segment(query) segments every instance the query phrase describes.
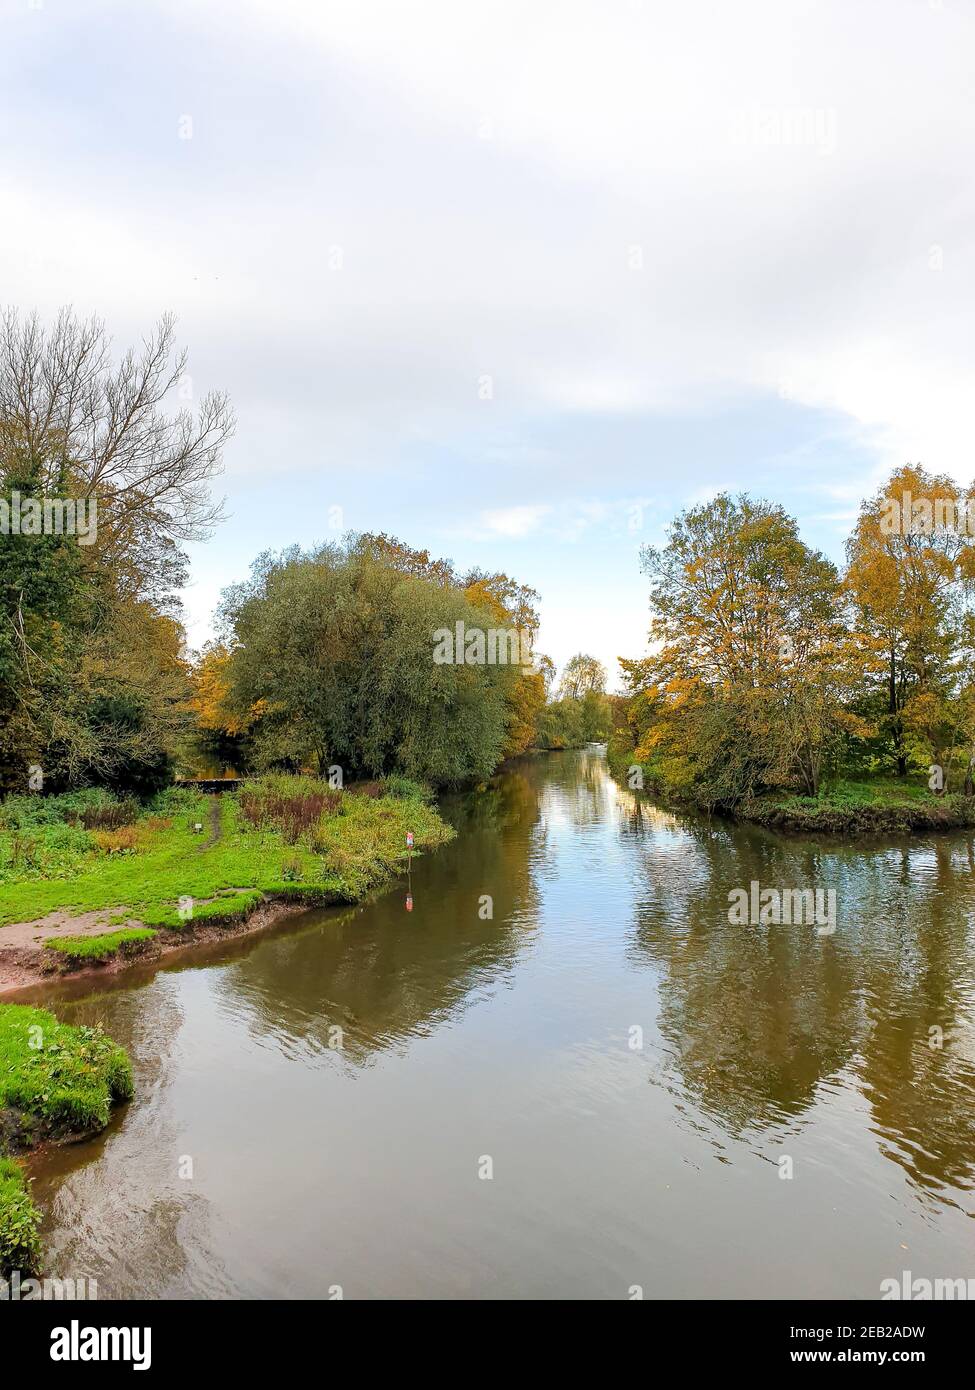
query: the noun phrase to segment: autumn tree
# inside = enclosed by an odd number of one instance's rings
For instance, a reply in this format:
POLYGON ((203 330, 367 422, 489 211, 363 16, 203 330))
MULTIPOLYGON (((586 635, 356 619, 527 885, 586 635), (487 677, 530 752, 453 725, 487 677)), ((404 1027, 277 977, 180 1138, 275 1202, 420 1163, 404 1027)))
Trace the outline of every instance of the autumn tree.
POLYGON ((178 621, 178 595, 187 573, 185 542, 205 537, 221 513, 209 490, 234 423, 226 398, 217 392, 203 396, 195 410, 178 402, 192 396, 186 357, 175 345, 174 320, 165 316, 141 346, 116 358, 101 320, 81 320, 65 309, 48 329, 39 318, 9 310, 0 317, 0 496, 66 501, 96 508, 89 534, 0 535, 0 785, 22 786, 28 762, 36 761, 55 784, 125 778, 128 765, 134 785, 164 775, 185 702, 187 673, 178 621))
POLYGON ((971 603, 975 573, 975 488, 961 486, 948 476, 930 474, 917 465, 896 469, 882 490, 863 504, 848 546, 847 586, 853 607, 855 632, 864 650, 875 657, 868 679, 867 694, 894 767, 901 777, 908 772, 912 740, 918 742, 922 757, 944 767, 953 760, 968 704, 958 704, 969 682, 971 603))
POLYGON ((795 521, 779 506, 724 494, 686 511, 673 522, 664 548, 643 547, 641 562, 651 581, 651 642, 657 648, 649 660, 624 665, 642 727, 637 759, 655 762, 662 779, 674 787, 694 788, 710 803, 732 805, 761 788, 797 778, 814 795, 829 747, 839 738, 846 718, 840 701, 849 675, 834 668, 844 647, 838 575, 832 563, 800 541, 795 521))

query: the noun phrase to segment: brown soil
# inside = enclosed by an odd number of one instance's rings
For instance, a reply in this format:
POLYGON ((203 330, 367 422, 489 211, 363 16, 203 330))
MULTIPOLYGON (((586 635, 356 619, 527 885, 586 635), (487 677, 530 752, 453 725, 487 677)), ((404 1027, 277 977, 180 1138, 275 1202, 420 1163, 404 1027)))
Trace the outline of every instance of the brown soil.
POLYGON ((227 923, 202 923, 198 926, 188 925, 179 931, 161 929, 155 938, 124 950, 102 963, 85 961, 81 968, 57 952, 44 949, 44 941, 59 936, 90 936, 143 924, 133 917, 109 926, 109 919, 121 916, 119 908, 101 910, 70 917, 62 912, 54 912, 36 922, 15 924, 0 929, 0 996, 48 982, 59 976, 69 974, 73 977, 116 974, 135 964, 158 959, 202 943, 261 932, 284 917, 307 911, 309 904, 265 900, 244 920, 227 923))

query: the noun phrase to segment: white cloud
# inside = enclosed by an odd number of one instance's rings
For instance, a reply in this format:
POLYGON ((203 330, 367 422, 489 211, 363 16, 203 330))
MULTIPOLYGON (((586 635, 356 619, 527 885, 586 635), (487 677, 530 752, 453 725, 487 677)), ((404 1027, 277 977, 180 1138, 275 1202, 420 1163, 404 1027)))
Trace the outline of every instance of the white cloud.
POLYGON ((549 512, 550 508, 545 505, 526 506, 512 506, 501 510, 483 512, 481 518, 481 527, 486 536, 502 536, 510 538, 519 538, 524 537, 537 530, 544 516, 549 512))
MULTIPOLYGON (((337 435, 380 432, 437 437, 519 411, 618 413, 709 407, 742 391, 766 391, 845 413, 885 459, 972 471, 967 408, 975 357, 970 328, 975 272, 970 12, 887 0, 744 0, 736 6, 503 0, 481 7, 436 0, 405 7, 396 0, 286 0, 225 3, 139 8, 146 30, 155 11, 177 26, 179 52, 195 43, 221 81, 172 81, 165 53, 144 49, 144 98, 128 132, 93 83, 80 96, 101 136, 76 149, 60 124, 75 113, 62 97, 37 109, 32 143, 7 142, 3 242, 7 297, 90 302, 126 325, 159 307, 175 306, 248 392, 326 414, 337 435), (190 142, 176 139, 178 110, 202 103, 190 142), (488 373, 496 385, 492 404, 477 400, 477 382, 488 373)), ((32 55, 35 99, 39 42, 67 41, 68 16, 12 24, 6 101, 21 111, 26 98, 16 40, 32 55)), ((106 47, 127 40, 116 10, 88 4, 77 22, 103 28, 106 47)))

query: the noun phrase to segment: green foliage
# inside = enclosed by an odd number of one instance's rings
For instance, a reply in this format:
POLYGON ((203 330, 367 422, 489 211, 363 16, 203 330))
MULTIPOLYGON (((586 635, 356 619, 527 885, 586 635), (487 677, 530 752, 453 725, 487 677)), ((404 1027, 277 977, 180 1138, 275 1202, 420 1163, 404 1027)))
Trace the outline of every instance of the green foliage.
POLYGON ((383 794, 404 799, 411 799, 425 801, 432 801, 433 794, 430 788, 421 783, 409 778, 395 774, 391 774, 383 779, 381 785, 383 794))
POLYGON ((591 689, 579 698, 566 698, 548 703, 538 712, 535 745, 540 748, 554 750, 583 747, 586 743, 606 741, 610 731, 610 702, 608 696, 591 689))
POLYGON ((72 523, 64 534, 29 534, 31 527, 0 537, 0 792, 23 789, 32 762, 42 767, 46 786, 60 789, 96 782, 145 794, 170 780, 174 749, 192 722, 182 629, 172 616, 188 568, 183 542, 204 538, 221 509, 210 500, 207 482, 219 471, 222 447, 234 426, 225 398, 212 392, 201 399, 197 411, 168 409, 186 360, 175 344, 173 319, 165 317, 137 351, 116 353, 102 323, 63 311, 49 327, 34 316, 7 310, 0 322, 0 494, 30 500, 31 508, 70 498, 72 523))
POLYGON ((386 549, 360 539, 343 546, 325 546, 309 554, 293 549, 280 557, 264 556, 255 564, 251 581, 225 595, 223 614, 234 639, 226 673, 233 702, 239 711, 262 711, 251 733, 257 759, 266 768, 342 767, 346 779, 398 774, 437 785, 453 785, 488 776, 507 752, 522 671, 513 665, 434 662, 435 634, 462 621, 467 629, 489 630, 498 626, 497 611, 486 595, 477 607, 458 584, 431 572, 433 567, 402 563, 386 549))
MULTIPOLYGON (((181 811, 174 817, 145 816, 136 824, 140 842, 134 854, 108 855, 91 850, 63 879, 23 877, 0 881, 0 933, 4 922, 34 921, 54 911, 79 912, 123 908, 122 920, 138 919, 146 927, 179 930, 206 922, 230 922, 247 915, 268 892, 293 898, 298 887, 317 901, 354 901, 382 883, 403 863, 406 832, 413 832, 417 851, 444 843, 452 834, 430 802, 428 790, 406 779, 376 784, 376 797, 354 790, 340 793, 318 779, 276 774, 247 783, 253 802, 262 809, 255 820, 245 814, 233 793, 210 798, 184 791, 153 804, 181 811), (296 840, 290 812, 296 802, 304 806, 309 795, 320 805, 316 818, 299 826, 296 840), (211 823, 211 807, 216 807, 216 837, 212 845, 193 832, 194 822, 211 823), (180 900, 193 899, 190 917, 180 916, 180 900), (287 864, 292 878, 281 873, 287 864)), ((0 850, 9 836, 0 833, 0 850)), ((86 940, 103 943, 103 935, 86 940)))
POLYGON ((76 791, 52 796, 33 794, 8 796, 0 805, 0 829, 15 830, 60 823, 73 819, 81 820, 87 812, 117 805, 117 800, 112 793, 102 788, 87 788, 76 791))
POLYGON ((845 576, 800 540, 795 520, 770 503, 723 495, 681 514, 672 524, 665 547, 643 549, 643 565, 651 580, 651 657, 621 663, 632 697, 614 716, 609 758, 619 772, 636 763, 644 772, 644 786, 715 809, 729 809, 770 824, 828 828, 916 827, 971 823, 975 748, 975 686, 971 674, 975 643, 975 547, 968 536, 947 531, 911 534, 885 526, 890 501, 901 493, 968 496, 946 480, 909 467, 894 474, 883 493, 865 503, 848 548, 849 564, 845 576), (877 776, 895 770, 901 779, 896 797, 877 796, 877 776), (929 764, 937 766, 945 795, 933 795, 926 786, 929 764))
POLYGON ((38 1268, 41 1256, 41 1248, 39 1232, 40 1215, 32 1200, 22 1169, 14 1160, 0 1155, 0 1278, 5 1278, 15 1269, 23 1275, 33 1274, 38 1268))
POLYGON ((131 1066, 125 1052, 95 1027, 71 1027, 60 1023, 49 1013, 39 1009, 13 1005, 0 1005, 0 1108, 10 1108, 40 1121, 45 1132, 81 1132, 106 1126, 112 1101, 129 1099, 133 1088, 131 1066))
POLYGON ((814 833, 870 834, 960 828, 975 825, 975 807, 970 799, 960 795, 932 796, 925 786, 892 785, 888 779, 878 779, 876 783, 843 783, 824 791, 817 797, 785 796, 760 798, 749 804, 745 812, 747 819, 775 829, 814 833))
MULTIPOLYGON (((50 1012, 30 1007, 0 1004, 0 1109, 17 1135, 30 1141, 49 1135, 77 1135, 106 1127, 112 1102, 129 1099, 133 1092, 132 1070, 127 1053, 97 1028, 61 1025, 50 1012)), ((39 1215, 32 1201, 21 1170, 13 1160, 0 1154, 0 1277, 15 1269, 27 1274, 36 1270, 40 1260, 39 1215)))
POLYGON ((65 879, 74 878, 99 847, 89 831, 132 824, 140 814, 139 804, 129 799, 120 799, 105 788, 90 788, 54 796, 26 795, 8 797, 0 806, 0 882, 65 879))

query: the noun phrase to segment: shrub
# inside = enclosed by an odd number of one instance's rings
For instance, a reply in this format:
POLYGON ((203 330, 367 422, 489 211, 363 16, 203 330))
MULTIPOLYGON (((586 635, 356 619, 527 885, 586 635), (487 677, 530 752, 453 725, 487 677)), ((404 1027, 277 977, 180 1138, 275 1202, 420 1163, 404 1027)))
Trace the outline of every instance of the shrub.
POLYGON ((301 837, 309 834, 325 814, 334 814, 342 802, 342 793, 317 779, 281 774, 271 774, 263 778, 249 780, 240 791, 238 802, 242 815, 255 827, 277 829, 286 843, 295 845, 301 837))
POLYGON ((49 796, 38 794, 9 796, 0 807, 0 829, 14 830, 53 825, 57 823, 77 823, 82 812, 88 809, 113 804, 115 799, 109 792, 99 788, 89 788, 78 791, 49 796))
POLYGON ((419 799, 430 802, 433 798, 433 793, 431 789, 423 784, 410 778, 396 774, 391 774, 382 780, 382 793, 402 799, 419 799))
POLYGON ((127 1054, 98 1028, 60 1025, 49 1012, 31 1007, 0 1004, 0 1109, 6 1106, 38 1118, 49 1130, 64 1129, 79 1131, 102 1128, 107 1124, 112 1100, 129 1099, 133 1088, 131 1068, 127 1054), (38 1037, 42 1046, 33 1045, 38 1037))
POLYGON ((304 876, 304 866, 299 856, 293 856, 282 864, 281 873, 282 880, 286 882, 293 882, 300 881, 304 876))
POLYGON ((138 817, 140 808, 138 802, 131 798, 103 805, 88 807, 80 813, 80 821, 86 830, 104 829, 116 829, 120 827, 132 825, 138 817))
POLYGON ((39 1214, 31 1198, 22 1170, 12 1159, 0 1157, 0 1277, 5 1277, 15 1269, 26 1275, 36 1272, 40 1259, 39 1214))
POLYGON ((138 832, 134 826, 123 826, 114 830, 94 830, 93 839, 100 849, 109 854, 131 852, 136 849, 138 841, 138 832))

